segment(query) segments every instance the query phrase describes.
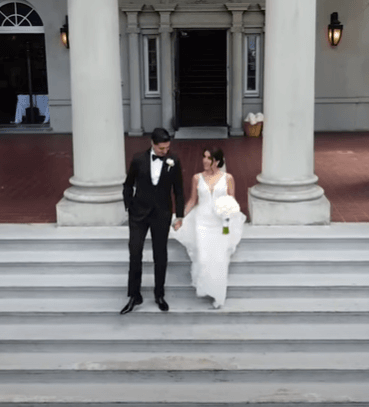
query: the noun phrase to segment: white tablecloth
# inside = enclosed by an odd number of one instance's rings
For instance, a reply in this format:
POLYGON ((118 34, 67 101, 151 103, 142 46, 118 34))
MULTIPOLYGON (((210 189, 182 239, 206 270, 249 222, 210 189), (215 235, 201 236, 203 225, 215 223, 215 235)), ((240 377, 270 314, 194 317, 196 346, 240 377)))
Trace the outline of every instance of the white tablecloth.
MULTIPOLYGON (((49 104, 48 95, 33 95, 33 103, 35 108, 36 106, 39 110, 41 115, 45 116, 45 119, 43 123, 47 123, 50 121, 49 104)), ((16 109, 15 119, 14 123, 18 124, 22 122, 22 117, 25 116, 26 108, 30 107, 30 100, 29 95, 18 95, 18 99, 16 109)))

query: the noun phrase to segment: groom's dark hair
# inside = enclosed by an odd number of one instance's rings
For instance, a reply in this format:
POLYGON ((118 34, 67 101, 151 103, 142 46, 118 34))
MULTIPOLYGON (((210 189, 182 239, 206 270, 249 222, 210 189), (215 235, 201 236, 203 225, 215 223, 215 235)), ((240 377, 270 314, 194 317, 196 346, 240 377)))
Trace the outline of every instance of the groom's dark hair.
POLYGON ((151 138, 154 144, 164 143, 170 141, 171 141, 171 137, 166 129, 162 128, 155 128, 152 134, 151 138))

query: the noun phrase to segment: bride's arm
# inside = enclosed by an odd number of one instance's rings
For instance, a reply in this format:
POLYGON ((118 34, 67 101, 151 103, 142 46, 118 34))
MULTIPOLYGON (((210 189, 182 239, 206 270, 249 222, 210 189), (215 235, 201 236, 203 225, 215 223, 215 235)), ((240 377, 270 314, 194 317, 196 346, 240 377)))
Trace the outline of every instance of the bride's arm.
POLYGON ((235 197, 235 183, 234 179, 232 175, 227 173, 227 194, 232 196, 235 197))
POLYGON ((190 198, 186 204, 185 209, 184 215, 186 216, 198 202, 198 195, 197 191, 199 175, 197 174, 195 174, 192 179, 191 194, 190 198))

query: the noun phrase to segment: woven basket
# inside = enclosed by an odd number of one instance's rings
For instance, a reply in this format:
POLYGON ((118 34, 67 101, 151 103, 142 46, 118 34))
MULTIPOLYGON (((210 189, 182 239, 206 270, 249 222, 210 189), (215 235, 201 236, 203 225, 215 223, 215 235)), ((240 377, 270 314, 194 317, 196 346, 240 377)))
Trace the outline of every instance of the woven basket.
POLYGON ((262 132, 263 122, 259 122, 254 125, 252 125, 248 122, 244 122, 244 131, 247 136, 252 137, 257 137, 261 136, 262 132))

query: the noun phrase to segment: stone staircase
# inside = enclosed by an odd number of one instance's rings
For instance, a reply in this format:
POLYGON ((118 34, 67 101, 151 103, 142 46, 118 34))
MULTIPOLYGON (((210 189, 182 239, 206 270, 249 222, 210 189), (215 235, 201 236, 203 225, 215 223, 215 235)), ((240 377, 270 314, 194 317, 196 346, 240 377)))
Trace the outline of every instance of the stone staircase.
POLYGON ((369 407, 369 228, 363 224, 334 224, 320 227, 261 227, 245 226, 244 237, 232 259, 227 302, 222 310, 213 310, 210 299, 198 299, 190 286, 188 257, 184 249, 174 240, 170 241, 166 296, 171 308, 169 313, 160 312, 154 302, 151 245, 148 240, 144 255, 143 304, 130 314, 121 317, 118 312, 127 301, 126 290, 128 262, 127 228, 58 228, 54 225, 0 225, 0 406, 72 406, 193 407, 198 406, 247 407, 369 407))

